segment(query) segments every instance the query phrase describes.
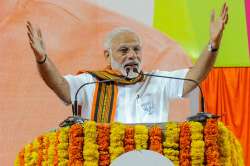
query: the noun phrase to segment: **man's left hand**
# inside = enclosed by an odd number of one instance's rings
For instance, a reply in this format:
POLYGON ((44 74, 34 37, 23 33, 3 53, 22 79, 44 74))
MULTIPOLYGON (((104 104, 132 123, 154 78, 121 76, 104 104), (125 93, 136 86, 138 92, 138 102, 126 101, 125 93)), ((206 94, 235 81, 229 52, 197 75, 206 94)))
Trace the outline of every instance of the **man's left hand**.
POLYGON ((210 29, 210 41, 214 49, 215 48, 219 48, 220 43, 224 29, 224 28, 228 21, 228 7, 226 3, 225 2, 222 8, 220 16, 217 18, 216 18, 214 9, 211 14, 210 29))

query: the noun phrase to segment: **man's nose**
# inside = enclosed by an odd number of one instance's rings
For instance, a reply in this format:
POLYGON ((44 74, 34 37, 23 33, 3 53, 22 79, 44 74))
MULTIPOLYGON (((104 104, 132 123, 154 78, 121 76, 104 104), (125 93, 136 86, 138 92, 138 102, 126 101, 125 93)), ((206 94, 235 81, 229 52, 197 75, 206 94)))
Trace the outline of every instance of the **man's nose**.
POLYGON ((129 59, 133 59, 136 58, 137 54, 136 53, 133 49, 129 49, 131 50, 128 52, 128 57, 129 59))

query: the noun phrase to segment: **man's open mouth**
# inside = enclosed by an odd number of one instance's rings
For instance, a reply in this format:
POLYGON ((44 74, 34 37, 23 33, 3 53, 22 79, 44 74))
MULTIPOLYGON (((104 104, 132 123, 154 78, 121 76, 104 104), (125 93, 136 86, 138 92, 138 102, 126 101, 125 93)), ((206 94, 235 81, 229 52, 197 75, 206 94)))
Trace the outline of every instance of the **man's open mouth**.
POLYGON ((138 67, 138 63, 134 62, 131 62, 129 63, 124 66, 125 68, 128 67, 138 67))

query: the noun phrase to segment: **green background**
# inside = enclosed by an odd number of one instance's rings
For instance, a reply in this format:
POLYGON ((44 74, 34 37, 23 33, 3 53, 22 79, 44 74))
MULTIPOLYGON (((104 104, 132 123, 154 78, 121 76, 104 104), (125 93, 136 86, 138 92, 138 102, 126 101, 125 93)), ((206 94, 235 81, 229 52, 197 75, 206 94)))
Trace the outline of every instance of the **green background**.
MULTIPOLYGON (((215 9, 217 17, 219 15, 223 4, 225 0, 155 0, 154 12, 154 27, 169 37, 181 44, 186 51, 194 62, 198 58, 203 48, 207 46, 209 39, 209 34, 210 18, 212 9, 215 9)), ((245 5, 244 0, 226 0, 227 3, 229 7, 229 20, 227 25, 224 31, 221 45, 215 66, 218 67, 227 67, 250 66, 248 47, 247 34, 246 22, 245 15, 245 5)))

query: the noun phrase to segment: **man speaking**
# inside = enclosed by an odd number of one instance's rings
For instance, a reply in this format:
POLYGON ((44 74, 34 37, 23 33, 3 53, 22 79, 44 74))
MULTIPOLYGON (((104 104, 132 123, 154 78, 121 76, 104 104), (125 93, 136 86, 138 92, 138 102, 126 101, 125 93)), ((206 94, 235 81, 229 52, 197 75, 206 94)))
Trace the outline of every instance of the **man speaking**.
MULTIPOLYGON (((175 98, 184 96, 194 89, 197 85, 193 82, 188 81, 144 76, 142 67, 143 57, 143 46, 142 39, 132 30, 128 28, 116 28, 105 37, 104 44, 104 56, 107 63, 107 67, 101 71, 79 71, 77 75, 70 75, 62 76, 58 71, 56 67, 50 59, 46 51, 42 36, 41 30, 34 27, 29 21, 27 24, 29 40, 36 59, 39 72, 45 82, 66 104, 70 104, 74 102, 75 95, 80 86, 86 83, 96 82, 85 86, 80 90, 78 97, 79 104, 81 107, 79 112, 83 118, 90 119, 99 122, 104 122, 117 121, 125 123, 153 123, 166 122, 168 118, 169 106, 169 100, 175 98), (109 82, 103 83, 98 82, 104 80, 114 80, 109 82)), ((225 3, 222 8, 220 16, 216 19, 214 10, 212 11, 210 25, 210 38, 199 58, 194 66, 190 69, 183 69, 175 71, 154 71, 148 72, 151 74, 176 77, 194 80, 199 83, 205 78, 213 66, 220 44, 225 24, 228 22, 228 7, 225 3)))

